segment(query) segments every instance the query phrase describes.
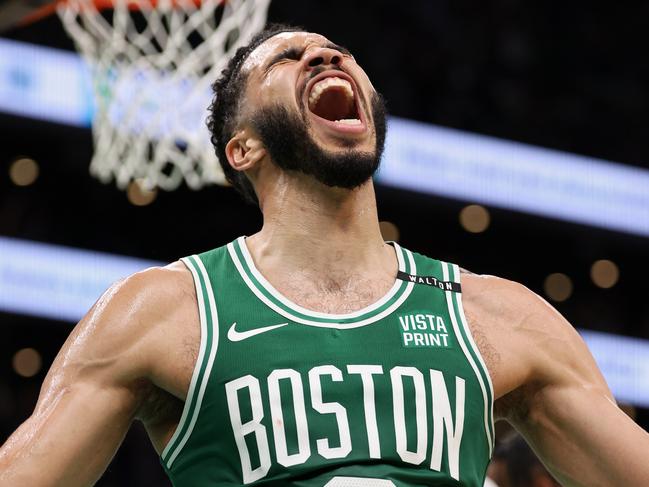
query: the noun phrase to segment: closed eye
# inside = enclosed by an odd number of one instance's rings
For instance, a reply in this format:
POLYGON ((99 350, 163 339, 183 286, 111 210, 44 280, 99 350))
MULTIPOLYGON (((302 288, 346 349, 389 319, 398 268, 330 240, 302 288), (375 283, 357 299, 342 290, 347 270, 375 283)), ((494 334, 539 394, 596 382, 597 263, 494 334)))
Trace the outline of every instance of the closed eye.
POLYGON ((268 70, 274 65, 284 60, 293 60, 297 61, 300 60, 305 50, 295 47, 289 47, 276 55, 269 61, 265 69, 268 70))

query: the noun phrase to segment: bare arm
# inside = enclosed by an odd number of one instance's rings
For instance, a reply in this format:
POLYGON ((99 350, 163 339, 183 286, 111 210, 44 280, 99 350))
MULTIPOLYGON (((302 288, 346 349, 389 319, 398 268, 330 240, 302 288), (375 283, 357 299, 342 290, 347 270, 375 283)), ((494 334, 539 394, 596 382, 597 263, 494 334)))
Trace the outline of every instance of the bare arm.
POLYGON ((525 437, 555 477, 565 486, 612 486, 638 487, 649 486, 649 435, 631 420, 618 408, 606 383, 582 339, 564 318, 543 300, 522 286, 509 283, 508 297, 513 305, 513 310, 521 318, 516 327, 516 346, 528 351, 529 369, 525 383, 512 393, 513 405, 507 413, 507 418, 525 437))
POLYGON ((169 291, 169 270, 153 269, 135 275, 111 287, 76 327, 57 356, 43 384, 36 408, 31 416, 7 441, 0 451, 0 486, 64 486, 68 487, 92 485, 102 474, 122 441, 145 396, 154 368, 152 359, 154 355, 156 314, 170 301, 164 294, 169 291))

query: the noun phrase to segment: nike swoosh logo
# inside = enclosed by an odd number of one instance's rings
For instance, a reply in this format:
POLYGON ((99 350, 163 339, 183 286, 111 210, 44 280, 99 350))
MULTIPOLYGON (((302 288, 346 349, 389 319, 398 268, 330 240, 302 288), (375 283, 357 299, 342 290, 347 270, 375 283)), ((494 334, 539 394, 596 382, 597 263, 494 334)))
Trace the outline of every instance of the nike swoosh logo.
POLYGON ((234 342, 241 341, 256 335, 278 328, 288 325, 288 323, 284 323, 258 328, 251 330, 240 332, 236 330, 236 322, 232 324, 227 333, 227 336, 229 340, 234 342))

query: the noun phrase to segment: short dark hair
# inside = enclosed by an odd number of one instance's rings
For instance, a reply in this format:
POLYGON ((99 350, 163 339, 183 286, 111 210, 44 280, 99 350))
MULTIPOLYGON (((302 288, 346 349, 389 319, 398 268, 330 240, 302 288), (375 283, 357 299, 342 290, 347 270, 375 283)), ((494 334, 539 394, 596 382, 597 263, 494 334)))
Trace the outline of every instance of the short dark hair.
POLYGON ((230 60, 218 79, 212 84, 213 98, 208 110, 210 114, 207 119, 207 124, 210 134, 210 138, 227 181, 249 202, 258 204, 258 200, 252 184, 243 172, 237 171, 230 166, 226 157, 225 148, 236 128, 238 121, 238 108, 245 90, 247 75, 241 72, 241 68, 251 52, 268 39, 282 32, 296 32, 305 31, 301 27, 282 24, 271 24, 255 35, 247 45, 239 48, 230 60))

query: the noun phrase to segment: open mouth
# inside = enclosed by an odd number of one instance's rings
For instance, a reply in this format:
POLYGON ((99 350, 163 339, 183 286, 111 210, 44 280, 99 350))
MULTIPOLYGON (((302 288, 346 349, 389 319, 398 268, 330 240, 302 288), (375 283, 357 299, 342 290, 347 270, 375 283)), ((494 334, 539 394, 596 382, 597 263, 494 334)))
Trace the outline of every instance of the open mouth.
POLYGON ((313 84, 310 91, 308 101, 308 109, 315 115, 329 122, 331 122, 340 129, 349 128, 363 129, 363 125, 356 102, 354 90, 350 81, 341 77, 335 76, 330 76, 322 79, 313 84))

